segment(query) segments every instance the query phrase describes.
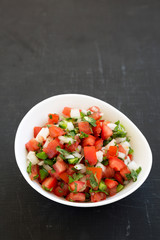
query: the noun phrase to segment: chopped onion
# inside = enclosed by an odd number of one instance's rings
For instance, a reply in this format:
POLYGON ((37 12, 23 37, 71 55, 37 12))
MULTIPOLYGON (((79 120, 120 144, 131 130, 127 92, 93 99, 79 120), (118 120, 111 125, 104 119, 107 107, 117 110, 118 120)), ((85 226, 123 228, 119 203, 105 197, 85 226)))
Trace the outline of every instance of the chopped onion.
POLYGON ((36 156, 34 151, 30 151, 27 156, 27 159, 34 165, 38 164, 39 162, 38 158, 36 156))
POLYGON ((114 129, 117 125, 113 123, 108 123, 107 125, 111 130, 115 130, 114 129))
POLYGON ((65 155, 66 160, 67 159, 72 159, 76 157, 70 154, 69 155, 65 155))
POLYGON ((71 110, 70 114, 71 118, 75 118, 76 119, 81 118, 79 109, 71 109, 71 110))
POLYGON ((127 157, 124 161, 124 162, 127 166, 131 161, 128 155, 127 157))
POLYGON ((37 133, 36 140, 41 143, 45 140, 46 140, 47 136, 48 138, 49 133, 49 129, 46 127, 47 128, 42 128, 38 134, 37 133))
POLYGON ((53 139, 50 137, 49 136, 46 140, 46 141, 43 146, 43 148, 46 148, 48 145, 53 139))
POLYGON ((100 162, 104 161, 103 160, 103 152, 102 151, 98 151, 96 152, 97 160, 100 162))
POLYGON ((108 150, 110 146, 115 146, 116 144, 116 142, 114 138, 113 140, 104 147, 108 150))
POLYGON ((67 129, 70 131, 74 129, 74 126, 72 122, 67 122, 66 120, 67 125, 67 129))
POLYGON ((74 157, 81 158, 83 156, 77 152, 73 152, 74 157))
POLYGON ((138 166, 135 161, 131 161, 128 165, 128 168, 131 170, 137 170, 138 168, 138 166))
POLYGON ((44 164, 43 164, 43 167, 48 171, 53 169, 48 165, 44 164))
POLYGON ((126 139, 126 137, 122 138, 115 138, 115 139, 117 143, 118 144, 125 141, 126 139))
POLYGON ((44 163, 44 161, 41 161, 37 164, 40 166, 42 166, 44 163))
POLYGON ((82 149, 81 145, 78 145, 77 149, 76 149, 78 153, 80 153, 82 149))
POLYGON ((74 167, 75 169, 80 171, 81 173, 85 173, 86 171, 86 166, 83 164, 76 164, 74 167))
POLYGON ((125 158, 125 154, 121 152, 118 152, 118 157, 124 159, 125 158))
POLYGON ((128 155, 130 144, 128 141, 124 141, 126 142, 122 142, 121 144, 124 149, 125 149, 126 153, 126 155, 128 155))
POLYGON ((60 136, 58 137, 60 141, 64 144, 65 143, 69 143, 70 141, 71 145, 74 141, 73 138, 70 137, 60 136))
POLYGON ((99 163, 96 164, 96 167, 98 167, 102 168, 102 172, 105 172, 106 168, 103 164, 99 162, 99 163))

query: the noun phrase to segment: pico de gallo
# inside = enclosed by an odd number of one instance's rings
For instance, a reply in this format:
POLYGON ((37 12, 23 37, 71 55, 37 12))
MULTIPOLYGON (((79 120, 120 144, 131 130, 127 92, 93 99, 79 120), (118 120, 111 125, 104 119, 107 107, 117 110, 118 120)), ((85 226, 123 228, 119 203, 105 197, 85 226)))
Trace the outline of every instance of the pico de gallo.
POLYGON ((31 179, 39 182, 44 190, 70 201, 77 202, 98 202, 116 194, 122 190, 129 181, 136 181, 141 169, 133 159, 133 150, 130 144, 130 139, 124 126, 118 121, 114 123, 107 120, 103 119, 103 114, 97 106, 93 106, 88 109, 76 109, 68 107, 64 107, 62 114, 53 113, 49 113, 47 123, 42 126, 35 126, 33 130, 33 138, 26 143, 25 145, 27 152, 27 171, 31 179))

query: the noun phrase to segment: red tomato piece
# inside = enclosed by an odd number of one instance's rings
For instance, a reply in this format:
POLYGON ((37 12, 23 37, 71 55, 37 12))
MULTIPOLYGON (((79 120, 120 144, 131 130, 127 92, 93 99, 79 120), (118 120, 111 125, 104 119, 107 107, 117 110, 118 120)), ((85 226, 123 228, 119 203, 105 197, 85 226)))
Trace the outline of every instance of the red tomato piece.
POLYGON ((96 176, 97 181, 98 179, 98 184, 101 180, 102 178, 102 168, 98 167, 86 167, 87 170, 92 172, 94 176, 95 174, 96 176))
POLYGON ((67 169, 67 164, 62 160, 58 160, 53 166, 53 167, 58 174, 59 174, 66 171, 67 169))
POLYGON ((91 128, 88 122, 80 122, 78 123, 79 131, 82 132, 83 132, 87 134, 91 134, 92 132, 91 128))
POLYGON ((76 142, 70 145, 69 144, 65 144, 65 149, 70 152, 76 151, 77 148, 80 142, 80 140, 78 136, 75 136, 75 138, 76 142))
POLYGON ((42 183, 42 187, 46 190, 53 191, 57 184, 57 179, 53 177, 47 177, 42 183))
POLYGON ((130 159, 131 161, 133 157, 133 155, 132 154, 128 154, 128 155, 130 159))
POLYGON ((59 183, 61 184, 55 188, 54 193, 55 195, 59 197, 66 196, 67 196, 67 195, 69 192, 68 188, 68 184, 66 184, 62 182, 63 183, 59 183))
POLYGON ((95 112, 92 114, 88 116, 95 119, 95 120, 99 120, 102 116, 100 112, 95 112))
POLYGON ((56 123, 54 124, 58 123, 59 119, 59 115, 57 114, 50 114, 52 113, 48 114, 48 124, 53 124, 56 123))
POLYGON ((83 148, 85 146, 93 146, 95 144, 95 140, 96 138, 94 136, 90 135, 89 136, 83 139, 82 144, 83 148))
POLYGON ((123 184, 123 179, 120 173, 121 172, 116 172, 114 176, 114 177, 119 183, 123 185, 124 183, 123 184))
POLYGON ((79 181, 75 181, 71 183, 70 182, 69 186, 72 191, 74 191, 79 192, 84 191, 85 183, 86 182, 79 181))
POLYGON ((41 147, 38 146, 39 144, 37 140, 33 138, 34 139, 32 139, 28 142, 25 144, 25 146, 28 152, 31 151, 36 151, 41 147))
POLYGON ((98 126, 92 128, 93 130, 93 132, 95 137, 99 137, 101 133, 102 129, 102 123, 100 121, 96 121, 96 125, 98 126))
POLYGON ((63 172, 59 174, 59 176, 64 182, 68 183, 69 182, 69 178, 68 175, 70 175, 66 172, 63 172))
POLYGON ((97 151, 101 150, 101 149, 103 146, 103 140, 101 139, 99 139, 95 141, 95 147, 97 151))
POLYGON ((123 153, 126 154, 126 151, 121 144, 118 144, 118 151, 123 153))
POLYGON ((55 170, 49 170, 48 172, 52 178, 53 177, 54 177, 58 180, 60 180, 61 179, 55 170))
POLYGON ((93 106, 88 109, 89 110, 93 112, 100 112, 100 108, 97 106, 93 106))
POLYGON ((108 165, 104 167, 106 168, 105 169, 103 173, 103 177, 109 178, 113 178, 115 173, 115 170, 108 165))
POLYGON ((34 138, 36 138, 36 137, 42 128, 43 127, 34 127, 34 138))
POLYGON ((108 186, 106 187, 110 189, 113 188, 118 185, 118 182, 110 179, 105 179, 105 184, 108 186))
POLYGON ((66 200, 70 201, 71 199, 71 201, 80 202, 85 202, 85 193, 72 193, 72 192, 67 196, 66 200))
POLYGON ((109 160, 109 166, 115 170, 115 171, 119 171, 125 167, 126 166, 124 162, 123 161, 123 160, 118 159, 120 158, 114 157, 110 157, 109 160))
POLYGON ((127 166, 126 166, 120 170, 120 173, 122 177, 126 180, 127 180, 126 174, 130 174, 131 172, 127 166))
POLYGON ((108 127, 106 122, 103 122, 102 125, 102 131, 101 136, 103 140, 106 140, 113 135, 113 134, 112 130, 108 127))
POLYGON ((116 194, 117 192, 117 186, 114 187, 110 189, 109 190, 109 195, 112 196, 116 194))
POLYGON ((63 111, 62 112, 63 115, 67 117, 70 117, 71 108, 67 107, 64 107, 63 111))
POLYGON ((49 133, 51 137, 56 138, 56 137, 64 135, 65 133, 61 128, 53 125, 50 127, 49 128, 49 133))
POLYGON ((95 146, 88 146, 84 147, 84 152, 85 160, 87 160, 90 165, 95 165, 97 163, 97 159, 95 146))
POLYGON ((35 178, 36 176, 36 179, 39 174, 39 166, 37 165, 32 165, 31 168, 31 175, 30 176, 31 180, 34 180, 35 178))
POLYGON ((102 192, 98 192, 96 193, 92 192, 91 195, 91 202, 98 202, 102 200, 105 200, 106 198, 106 194, 102 192))
POLYGON ((68 167, 67 171, 68 175, 73 175, 71 174, 75 173, 74 165, 73 164, 69 164, 68 167))
POLYGON ((57 138, 53 140, 48 144, 49 145, 45 148, 43 148, 43 151, 47 154, 49 158, 51 158, 55 157, 58 153, 56 149, 57 146, 60 146, 62 148, 63 145, 61 144, 60 143, 59 139, 57 138))
POLYGON ((118 149, 117 146, 110 146, 107 152, 107 156, 110 157, 118 155, 117 154, 118 149))

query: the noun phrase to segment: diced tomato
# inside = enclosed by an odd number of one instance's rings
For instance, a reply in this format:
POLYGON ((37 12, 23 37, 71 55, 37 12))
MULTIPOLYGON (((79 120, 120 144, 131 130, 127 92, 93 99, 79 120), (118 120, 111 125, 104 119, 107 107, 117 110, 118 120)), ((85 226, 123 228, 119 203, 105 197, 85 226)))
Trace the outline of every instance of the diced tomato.
POLYGON ((59 183, 61 184, 55 188, 54 193, 56 195, 60 197, 64 196, 68 196, 67 195, 69 192, 68 188, 68 184, 66 184, 62 182, 63 183, 59 183))
POLYGON ((117 192, 117 186, 114 187, 110 189, 109 190, 109 195, 112 196, 116 194, 117 192))
POLYGON ((87 134, 91 134, 92 132, 91 128, 88 122, 80 122, 78 123, 79 131, 82 132, 83 132, 87 134))
POLYGON ((25 146, 28 152, 31 151, 36 151, 41 147, 38 146, 39 144, 37 140, 33 138, 34 139, 32 139, 28 142, 25 144, 25 146))
POLYGON ((97 181, 98 179, 98 184, 101 180, 102 178, 102 168, 98 167, 86 167, 87 170, 92 172, 94 176, 95 174, 96 176, 97 181))
POLYGON ((54 177, 58 180, 62 179, 59 177, 59 173, 58 175, 57 172, 53 169, 51 170, 48 171, 48 172, 52 178, 53 177, 54 177))
POLYGON ((62 112, 63 115, 67 117, 70 117, 71 108, 67 107, 64 107, 63 111, 62 112))
POLYGON ((121 144, 118 144, 118 151, 123 153, 126 154, 126 151, 121 144))
POLYGON ((95 141, 95 147, 97 151, 101 150, 101 149, 103 146, 103 140, 101 139, 99 139, 95 141))
POLYGON ((130 159, 131 161, 133 157, 133 155, 132 154, 128 154, 128 155, 130 159))
POLYGON ((88 116, 95 119, 95 120, 99 120, 102 116, 100 112, 95 112, 92 114, 88 116))
POLYGON ((114 157, 110 157, 109 160, 109 166, 115 170, 115 171, 119 171, 126 166, 124 162, 123 161, 123 160, 118 159, 120 158, 114 157))
POLYGON ((92 128, 93 130, 93 132, 95 137, 99 137, 101 133, 102 129, 102 123, 100 121, 96 121, 96 125, 98 126, 92 128))
POLYGON ((60 146, 62 148, 63 145, 61 144, 58 138, 57 138, 53 140, 46 146, 48 147, 44 148, 43 147, 43 151, 47 154, 49 158, 51 158, 55 157, 58 153, 56 149, 57 146, 60 146))
POLYGON ((73 175, 71 174, 75 173, 74 165, 73 164, 69 164, 68 167, 67 171, 68 175, 73 175))
POLYGON ((58 174, 59 174, 66 171, 67 169, 67 164, 62 160, 58 160, 53 166, 53 167, 56 171, 58 174))
POLYGON ((91 195, 91 202, 98 202, 102 200, 105 200, 106 198, 106 194, 102 192, 98 192, 96 193, 92 192, 91 195))
POLYGON ((93 106, 88 109, 89 110, 93 112, 100 112, 100 108, 97 106, 93 106))
POLYGON ((116 172, 114 176, 114 177, 119 183, 123 185, 124 183, 123 184, 123 179, 120 173, 121 172, 116 172))
POLYGON ((106 122, 103 122, 102 125, 102 131, 101 136, 103 140, 106 140, 113 135, 113 134, 112 130, 108 127, 106 122))
POLYGON ((85 193, 72 193, 72 192, 67 196, 66 200, 70 201, 81 202, 85 202, 85 193))
POLYGON ((85 187, 85 182, 79 181, 75 181, 71 183, 70 182, 69 186, 72 191, 74 191, 79 192, 84 191, 85 187))
POLYGON ((90 165, 95 165, 97 163, 97 159, 95 146, 88 146, 84 147, 84 152, 85 160, 87 160, 90 165))
POLYGON ((65 144, 65 150, 70 151, 68 152, 72 152, 76 151, 77 148, 80 142, 80 140, 78 136, 75 136, 75 138, 76 142, 70 145, 69 144, 65 144))
POLYGON ((54 124, 58 123, 59 119, 59 115, 57 114, 48 114, 48 124, 51 124, 56 123, 54 124))
POLYGON ((130 174, 131 173, 128 167, 126 166, 120 170, 120 173, 122 177, 126 180, 127 180, 126 174, 130 174))
POLYGON ((57 184, 57 179, 53 177, 49 177, 45 179, 42 183, 42 187, 46 190, 48 190, 53 191, 57 184))
POLYGON ((108 165, 104 167, 106 168, 105 169, 103 173, 103 177, 109 178, 113 178, 115 173, 115 170, 108 165))
POLYGON ((110 189, 113 188, 118 185, 118 182, 111 179, 107 179, 106 177, 105 182, 106 185, 108 186, 106 187, 110 189))
POLYGON ((42 128, 43 127, 34 127, 34 138, 36 138, 36 137, 42 128))
POLYGON ((49 133, 51 137, 55 138, 59 136, 66 134, 65 133, 61 128, 54 125, 53 125, 49 127, 49 133))
POLYGON ((110 146, 107 152, 107 156, 108 158, 111 157, 118 155, 117 154, 118 149, 117 146, 110 146))
POLYGON ((89 136, 83 139, 82 144, 83 148, 85 146, 93 146, 95 144, 95 140, 96 138, 94 136, 90 135, 89 136))
POLYGON ((66 172, 63 172, 59 174, 59 176, 64 182, 68 183, 69 182, 69 178, 68 175, 70 175, 66 172))
POLYGON ((36 179, 39 174, 39 166, 37 165, 32 165, 31 168, 31 174, 30 177, 32 181, 33 179, 34 181, 35 177, 36 179))

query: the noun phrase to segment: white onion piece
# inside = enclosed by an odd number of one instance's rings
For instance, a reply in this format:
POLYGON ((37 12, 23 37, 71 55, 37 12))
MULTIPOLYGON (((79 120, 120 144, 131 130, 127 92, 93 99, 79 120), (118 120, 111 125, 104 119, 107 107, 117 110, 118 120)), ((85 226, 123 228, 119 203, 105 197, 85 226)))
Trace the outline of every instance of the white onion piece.
POLYGON ((38 158, 36 156, 34 151, 30 151, 27 156, 27 159, 34 165, 38 164, 39 162, 38 158))
POLYGON ((104 161, 103 160, 103 152, 102 151, 98 151, 96 152, 97 160, 100 162, 104 161))
POLYGON ((49 136, 46 140, 46 141, 43 146, 43 148, 46 148, 48 145, 53 139, 50 137, 49 136))
POLYGON ((108 150, 110 146, 115 146, 116 144, 116 142, 114 138, 113 140, 104 147, 108 150))
POLYGON ((70 154, 69 155, 65 155, 65 158, 68 159, 74 159, 76 157, 70 154))
POLYGON ((137 170, 138 168, 138 166, 135 161, 131 161, 128 165, 128 168, 131 170, 137 170))
POLYGON ((43 164, 43 167, 48 171, 53 169, 48 165, 44 164, 43 164))
POLYGON ((71 110, 70 114, 71 118, 76 118, 77 119, 81 118, 79 109, 71 109, 71 110))
POLYGON ((41 143, 45 140, 46 140, 47 136, 48 138, 49 133, 49 129, 46 127, 47 128, 42 128, 38 134, 37 133, 36 140, 41 143))
POLYGON ((60 141, 64 144, 65 143, 69 143, 70 141, 71 145, 74 141, 73 138, 69 137, 60 136, 58 137, 60 141))
POLYGON ((96 164, 96 167, 98 167, 102 168, 102 172, 105 172, 106 168, 104 165, 99 162, 99 163, 96 164))
POLYGON ((81 112, 85 114, 86 116, 88 111, 84 109, 82 109, 81 112))
POLYGON ((67 122, 66 120, 67 125, 67 129, 70 131, 74 129, 74 126, 72 122, 67 122))
POLYGON ((111 130, 115 130, 114 129, 117 125, 113 123, 108 123, 107 125, 111 130))
POLYGON ((126 139, 126 137, 122 138, 115 138, 115 139, 117 143, 118 144, 125 141, 126 139))
POLYGON ((74 167, 75 169, 80 171, 81 173, 85 173, 86 171, 86 166, 83 164, 76 164, 74 167))
POLYGON ((81 145, 78 145, 77 149, 76 149, 78 153, 80 153, 82 149, 81 145))
POLYGON ((131 161, 128 155, 127 157, 124 161, 124 162, 127 166, 131 161))
POLYGON ((124 159, 125 158, 125 154, 121 152, 118 152, 118 157, 124 159))
POLYGON ((76 152, 71 153, 75 156, 73 157, 81 158, 83 156, 81 154, 77 152, 76 152))
POLYGON ((37 164, 40 166, 42 166, 44 163, 44 161, 41 161, 37 164))
POLYGON ((121 144, 123 148, 124 148, 126 152, 126 157, 128 155, 130 144, 128 141, 124 141, 126 142, 122 142, 121 144))

